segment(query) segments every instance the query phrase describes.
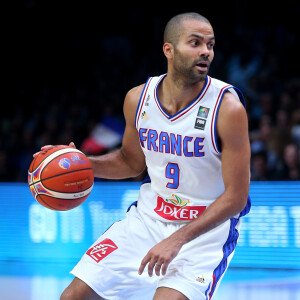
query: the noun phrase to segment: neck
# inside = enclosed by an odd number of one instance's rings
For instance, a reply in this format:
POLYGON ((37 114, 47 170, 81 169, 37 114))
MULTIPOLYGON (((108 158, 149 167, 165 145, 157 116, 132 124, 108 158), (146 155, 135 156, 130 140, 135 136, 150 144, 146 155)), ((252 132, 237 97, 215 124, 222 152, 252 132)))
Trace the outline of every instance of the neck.
POLYGON ((170 115, 174 115, 179 111, 184 108, 190 103, 198 96, 204 85, 206 81, 199 81, 195 83, 186 82, 180 78, 175 78, 175 76, 168 74, 164 79, 158 90, 159 97, 161 104, 164 108, 170 115))

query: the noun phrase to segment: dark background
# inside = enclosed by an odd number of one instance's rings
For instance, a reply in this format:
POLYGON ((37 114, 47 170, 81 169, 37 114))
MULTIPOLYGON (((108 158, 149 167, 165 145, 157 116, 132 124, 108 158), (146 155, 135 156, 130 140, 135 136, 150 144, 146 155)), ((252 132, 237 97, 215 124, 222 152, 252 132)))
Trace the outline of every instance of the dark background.
POLYGON ((168 20, 177 13, 195 11, 207 17, 213 25, 216 37, 215 58, 209 75, 230 83, 240 88, 246 97, 252 152, 251 170, 253 180, 300 180, 299 150, 300 146, 300 123, 299 26, 300 4, 289 5, 287 1, 278 5, 265 3, 263 8, 259 3, 244 1, 233 1, 206 3, 192 2, 188 4, 164 3, 139 3, 140 9, 128 3, 99 3, 83 7, 79 4, 28 0, 19 2, 15 14, 8 17, 4 27, 3 45, 7 52, 3 58, 8 67, 5 75, 0 114, 0 181, 26 181, 28 168, 33 154, 46 144, 67 144, 73 140, 78 148, 94 127, 106 115, 122 119, 122 104, 128 90, 146 81, 149 76, 159 75, 166 72, 166 61, 162 51, 163 30, 168 20))

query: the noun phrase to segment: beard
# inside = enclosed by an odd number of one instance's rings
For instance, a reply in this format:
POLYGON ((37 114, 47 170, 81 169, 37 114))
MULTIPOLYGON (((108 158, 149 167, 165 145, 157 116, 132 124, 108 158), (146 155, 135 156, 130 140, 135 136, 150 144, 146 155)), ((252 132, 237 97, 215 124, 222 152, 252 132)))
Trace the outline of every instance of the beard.
POLYGON ((190 83, 196 83, 198 82, 205 81, 209 70, 210 64, 210 62, 207 57, 201 57, 196 60, 192 62, 189 62, 188 58, 181 54, 179 51, 175 49, 174 54, 173 67, 176 72, 177 76, 181 78, 190 83), (206 70, 201 70, 196 66, 202 63, 205 63, 207 67, 206 70))

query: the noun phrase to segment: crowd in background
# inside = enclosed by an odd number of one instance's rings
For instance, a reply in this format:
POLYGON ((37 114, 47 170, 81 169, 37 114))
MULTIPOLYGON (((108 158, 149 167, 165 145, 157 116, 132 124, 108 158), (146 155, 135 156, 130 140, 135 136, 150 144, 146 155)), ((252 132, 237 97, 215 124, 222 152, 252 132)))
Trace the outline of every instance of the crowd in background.
MULTIPOLYGON (((67 144, 73 140, 79 149, 83 141, 105 115, 123 119, 123 100, 129 89, 146 81, 148 76, 155 76, 166 72, 166 62, 162 52, 162 32, 166 19, 160 15, 153 15, 151 20, 143 20, 147 25, 144 33, 138 36, 137 31, 131 30, 127 35, 126 31, 141 21, 142 16, 138 14, 131 14, 131 22, 122 29, 101 34, 101 28, 94 30, 76 28, 71 31, 67 28, 61 31, 47 26, 41 34, 34 23, 18 28, 15 43, 18 50, 14 60, 16 64, 14 83, 15 87, 0 114, 0 181, 26 181, 28 168, 34 154, 42 145, 53 144, 67 144)), ((296 31, 283 20, 276 22, 254 26, 250 23, 240 24, 229 29, 218 24, 214 28, 216 37, 215 58, 210 71, 211 76, 230 83, 241 89, 246 97, 251 147, 251 180, 300 180, 300 78, 295 69, 295 65, 299 55, 299 51, 296 31)))

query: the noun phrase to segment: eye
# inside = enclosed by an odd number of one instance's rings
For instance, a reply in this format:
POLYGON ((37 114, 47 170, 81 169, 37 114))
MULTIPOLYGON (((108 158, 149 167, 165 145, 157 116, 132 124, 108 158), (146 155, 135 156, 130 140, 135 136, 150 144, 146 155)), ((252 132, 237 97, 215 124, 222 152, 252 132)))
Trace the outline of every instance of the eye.
POLYGON ((199 44, 198 40, 194 39, 196 40, 191 40, 190 43, 192 46, 198 46, 199 44))
POLYGON ((214 43, 212 42, 210 43, 208 43, 208 48, 211 49, 214 47, 214 43))

